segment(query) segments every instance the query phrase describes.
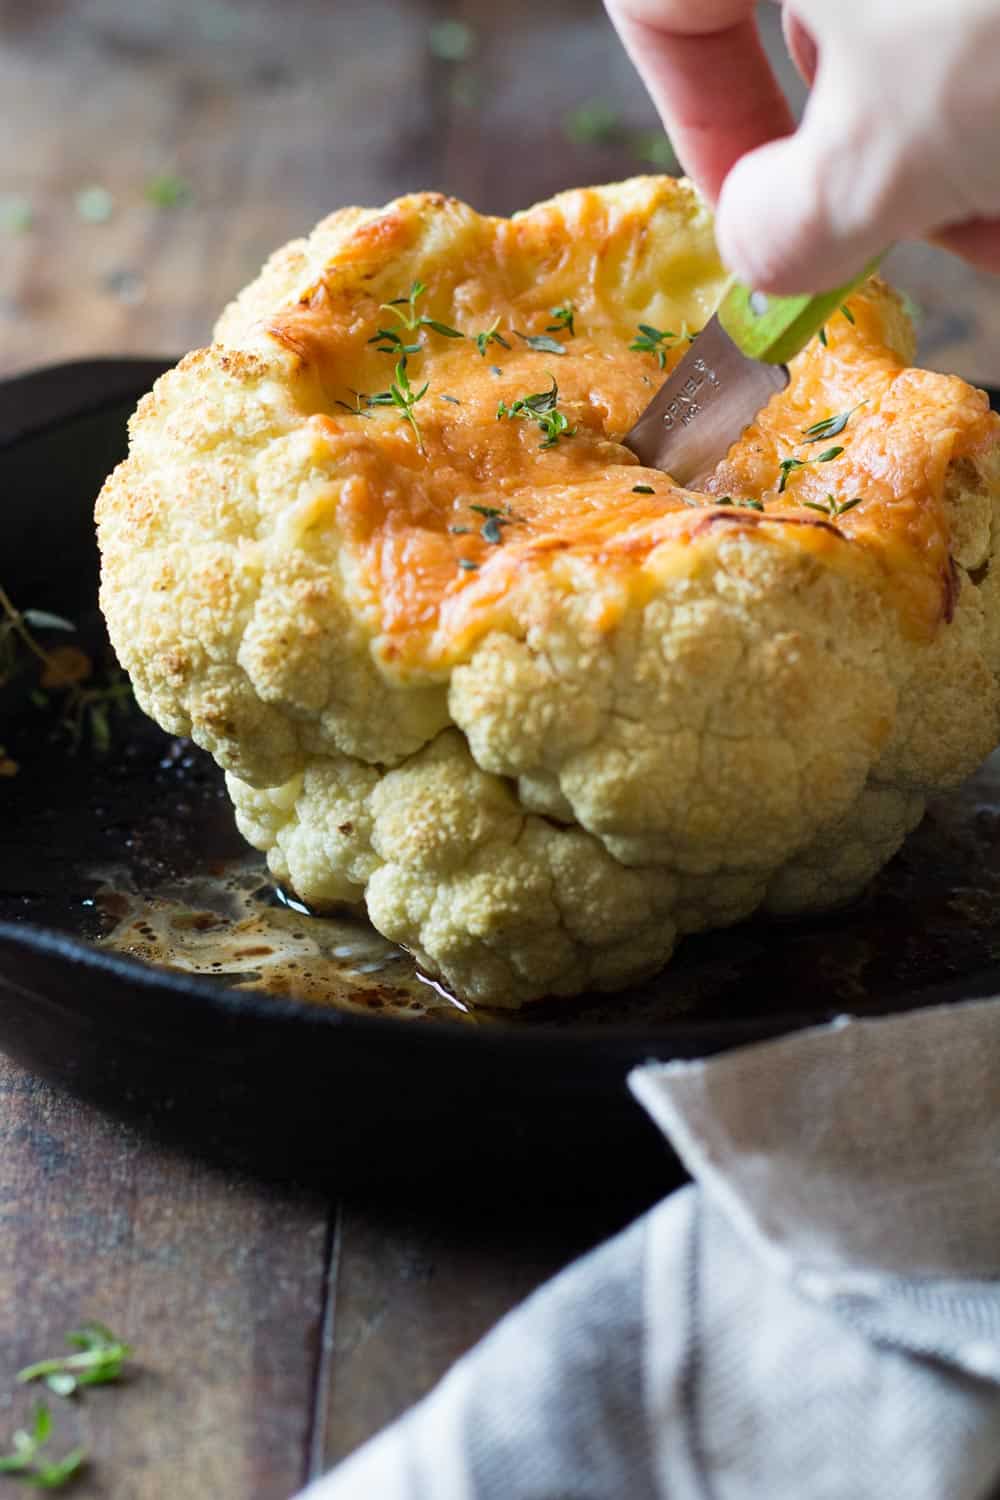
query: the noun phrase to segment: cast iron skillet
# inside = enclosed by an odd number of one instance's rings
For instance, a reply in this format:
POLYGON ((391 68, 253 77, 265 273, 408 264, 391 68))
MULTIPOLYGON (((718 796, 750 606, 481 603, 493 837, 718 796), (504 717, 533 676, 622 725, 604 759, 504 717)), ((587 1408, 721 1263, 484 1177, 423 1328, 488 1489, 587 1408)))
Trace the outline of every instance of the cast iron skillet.
MULTIPOLYGON (((852 1012, 875 1013, 987 994, 1000 988, 1000 767, 989 766, 962 791, 940 802, 863 900, 849 910, 808 923, 754 924, 689 941, 660 979, 627 995, 545 1005, 508 1024, 407 1023, 384 1015, 347 1013, 235 989, 100 950, 87 940, 96 867, 126 850, 140 881, 240 849, 214 767, 198 753, 183 753, 144 719, 108 760, 68 756, 64 744, 41 731, 38 711, 17 701, 0 704, 1 739, 24 765, 19 777, 0 781, 0 1046, 38 1073, 162 1134, 270 1171, 353 1182, 448 1182, 464 1193, 473 1178, 512 1188, 529 1181, 575 1192, 616 1178, 662 1186, 665 1163, 661 1140, 625 1090, 625 1074, 639 1060, 703 1055, 852 1012)), ((0 386, 0 582, 22 604, 74 616, 95 636, 97 559, 92 526, 92 503, 105 475, 124 452, 126 416, 166 363, 153 360, 76 363, 11 380, 0 386)))

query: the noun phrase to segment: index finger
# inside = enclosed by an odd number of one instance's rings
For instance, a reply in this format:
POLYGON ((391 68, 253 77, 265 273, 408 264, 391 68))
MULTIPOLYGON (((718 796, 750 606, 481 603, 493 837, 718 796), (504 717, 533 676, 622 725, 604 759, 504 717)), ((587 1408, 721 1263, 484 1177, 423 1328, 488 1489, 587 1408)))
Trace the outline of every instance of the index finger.
POLYGON ((611 19, 657 107, 681 163, 713 203, 730 168, 743 154, 795 130, 790 108, 772 72, 756 26, 753 0, 703 0, 695 7, 687 0, 605 0, 611 19))

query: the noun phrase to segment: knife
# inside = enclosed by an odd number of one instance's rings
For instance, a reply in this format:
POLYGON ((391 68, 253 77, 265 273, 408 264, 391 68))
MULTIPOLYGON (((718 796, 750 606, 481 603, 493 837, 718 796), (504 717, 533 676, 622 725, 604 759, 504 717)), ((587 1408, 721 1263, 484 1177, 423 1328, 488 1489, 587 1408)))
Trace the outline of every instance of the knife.
POLYGON ((733 281, 717 310, 623 441, 646 467, 662 469, 681 487, 696 489, 714 470, 773 394, 786 388, 789 378, 787 363, 819 331, 848 295, 870 276, 879 262, 875 260, 851 282, 819 295, 771 296, 733 281))

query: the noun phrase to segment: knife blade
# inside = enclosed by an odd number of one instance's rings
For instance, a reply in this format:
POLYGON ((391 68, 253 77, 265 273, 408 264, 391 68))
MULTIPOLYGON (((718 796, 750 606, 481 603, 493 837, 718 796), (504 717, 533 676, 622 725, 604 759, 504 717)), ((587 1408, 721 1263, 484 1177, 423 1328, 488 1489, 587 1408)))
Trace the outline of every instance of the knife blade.
POLYGON ((875 270, 877 259, 851 282, 823 294, 786 297, 769 296, 733 281, 718 309, 623 440, 644 466, 662 469, 680 486, 695 489, 709 476, 772 396, 789 384, 787 361, 797 354, 843 302, 875 270))

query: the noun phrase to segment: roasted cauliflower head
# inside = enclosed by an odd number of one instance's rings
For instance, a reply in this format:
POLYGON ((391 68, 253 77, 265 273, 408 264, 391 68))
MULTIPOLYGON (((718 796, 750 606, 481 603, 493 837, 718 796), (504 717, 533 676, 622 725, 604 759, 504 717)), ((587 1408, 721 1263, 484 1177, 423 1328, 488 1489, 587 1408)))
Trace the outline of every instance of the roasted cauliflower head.
POLYGON ((724 285, 708 212, 686 182, 646 177, 612 187, 570 192, 506 221, 434 194, 405 197, 380 210, 345 209, 278 253, 221 317, 213 346, 188 355, 141 403, 132 421, 130 455, 105 484, 98 506, 105 616, 140 703, 168 732, 191 736, 225 768, 239 826, 281 882, 316 910, 364 901, 373 924, 463 997, 494 1006, 627 985, 666 963, 680 935, 735 922, 760 908, 789 913, 841 903, 868 882, 920 817, 927 796, 960 780, 997 744, 1000 658, 1000 444, 985 396, 956 378, 912 368, 912 331, 895 295, 873 279, 793 363, 790 386, 774 398, 699 494, 639 465, 621 439, 714 308, 724 285))

